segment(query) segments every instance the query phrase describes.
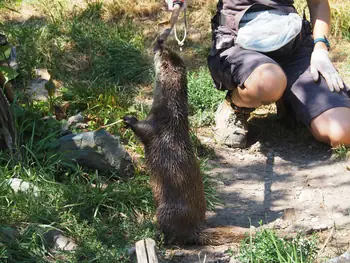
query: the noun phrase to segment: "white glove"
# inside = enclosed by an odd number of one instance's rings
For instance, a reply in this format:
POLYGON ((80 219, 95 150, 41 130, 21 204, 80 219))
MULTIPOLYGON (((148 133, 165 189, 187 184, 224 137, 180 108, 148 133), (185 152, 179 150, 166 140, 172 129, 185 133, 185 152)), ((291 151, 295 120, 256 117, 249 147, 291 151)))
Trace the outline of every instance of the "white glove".
POLYGON ((330 60, 328 51, 327 51, 323 49, 318 49, 314 50, 311 56, 310 68, 314 81, 318 81, 319 77, 319 73, 324 77, 326 81, 331 92, 335 91, 334 90, 338 92, 342 89, 344 89, 344 84, 342 79, 330 60))
MULTIPOLYGON (((168 9, 169 11, 173 11, 174 7, 174 0, 165 0, 166 5, 167 3, 168 9)), ((186 6, 186 1, 185 0, 182 6, 181 9, 182 11, 186 6)))

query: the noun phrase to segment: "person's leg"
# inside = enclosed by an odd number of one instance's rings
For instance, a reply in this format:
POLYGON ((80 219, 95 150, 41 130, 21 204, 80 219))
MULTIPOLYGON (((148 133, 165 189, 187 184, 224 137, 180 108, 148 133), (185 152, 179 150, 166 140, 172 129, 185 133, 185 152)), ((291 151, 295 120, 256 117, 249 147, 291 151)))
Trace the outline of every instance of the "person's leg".
POLYGON ((217 142, 233 147, 238 147, 242 148, 246 147, 247 124, 247 120, 251 112, 258 106, 276 101, 281 97, 286 87, 287 82, 285 74, 279 65, 272 59, 260 53, 242 49, 238 47, 232 47, 214 56, 210 56, 208 62, 210 71, 217 86, 230 91, 223 102, 219 106, 215 115, 215 119, 214 136, 217 142))
POLYGON ((283 97, 285 101, 291 105, 296 118, 307 126, 315 138, 320 141, 328 144, 334 147, 340 144, 350 145, 350 93, 343 90, 340 92, 331 92, 326 82, 322 76, 317 82, 314 81, 310 71, 310 59, 313 48, 313 42, 311 37, 305 39, 304 46, 294 55, 294 60, 284 66, 284 70, 287 75, 288 82, 286 91, 283 97))
POLYGON ((244 89, 238 88, 233 90, 231 98, 234 104, 239 107, 256 108, 262 105, 267 105, 277 101, 281 98, 283 94, 287 84, 286 76, 281 67, 275 64, 262 64, 255 69, 244 82, 244 89))
POLYGON ((341 145, 350 145, 350 108, 342 107, 336 107, 328 110, 311 120, 310 128, 312 133, 316 139, 322 142, 329 144, 333 147, 341 145))

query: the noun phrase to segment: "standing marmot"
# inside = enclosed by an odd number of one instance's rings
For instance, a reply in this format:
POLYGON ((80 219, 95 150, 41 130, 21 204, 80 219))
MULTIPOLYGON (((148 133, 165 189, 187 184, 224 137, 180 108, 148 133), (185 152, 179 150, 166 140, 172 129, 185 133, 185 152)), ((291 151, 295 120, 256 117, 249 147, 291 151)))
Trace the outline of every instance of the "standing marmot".
POLYGON ((124 116, 124 123, 139 137, 145 148, 146 163, 151 175, 150 181, 157 208, 156 215, 159 228, 164 235, 167 243, 178 244, 190 243, 205 244, 218 244, 237 241, 243 238, 245 229, 230 227, 224 227, 207 229, 205 219, 206 205, 203 182, 200 171, 192 146, 189 134, 187 86, 186 68, 181 58, 163 45, 163 41, 158 39, 154 51, 154 62, 156 77, 154 99, 150 113, 145 120, 139 121, 134 116, 124 116))

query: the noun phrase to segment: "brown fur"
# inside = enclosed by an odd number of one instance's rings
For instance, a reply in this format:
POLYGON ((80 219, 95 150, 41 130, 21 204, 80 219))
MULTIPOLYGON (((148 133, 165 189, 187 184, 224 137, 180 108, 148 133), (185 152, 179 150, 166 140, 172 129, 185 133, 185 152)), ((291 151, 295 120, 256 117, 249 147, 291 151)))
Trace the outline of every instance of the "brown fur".
POLYGON ((162 40, 158 40, 155 49, 154 61, 156 74, 156 79, 153 105, 148 116, 145 120, 139 121, 133 116, 124 116, 124 123, 131 128, 144 144, 146 163, 151 175, 150 181, 157 208, 156 215, 159 228, 164 235, 167 242, 173 244, 195 243, 200 244, 219 244, 236 242, 242 239, 247 229, 230 227, 212 228, 205 228, 206 221, 205 217, 206 205, 203 182, 200 172, 199 166, 194 153, 189 135, 188 106, 186 70, 184 63, 178 55, 164 46, 162 40))

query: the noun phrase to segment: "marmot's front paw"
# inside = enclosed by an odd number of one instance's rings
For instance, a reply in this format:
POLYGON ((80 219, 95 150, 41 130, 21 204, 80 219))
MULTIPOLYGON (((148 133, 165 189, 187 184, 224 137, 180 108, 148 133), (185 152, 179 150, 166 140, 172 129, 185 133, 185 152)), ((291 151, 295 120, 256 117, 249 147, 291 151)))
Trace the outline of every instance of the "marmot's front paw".
POLYGON ((131 115, 127 115, 123 117, 123 121, 124 123, 126 128, 129 128, 134 125, 138 122, 137 118, 131 115))

